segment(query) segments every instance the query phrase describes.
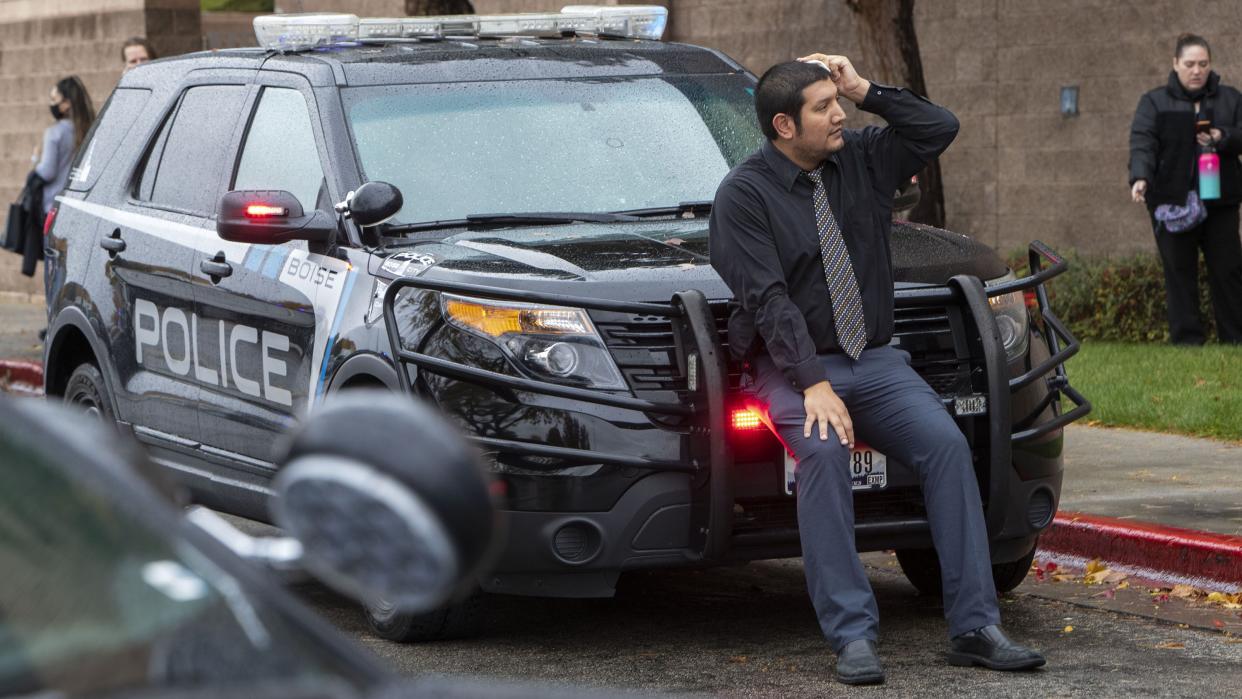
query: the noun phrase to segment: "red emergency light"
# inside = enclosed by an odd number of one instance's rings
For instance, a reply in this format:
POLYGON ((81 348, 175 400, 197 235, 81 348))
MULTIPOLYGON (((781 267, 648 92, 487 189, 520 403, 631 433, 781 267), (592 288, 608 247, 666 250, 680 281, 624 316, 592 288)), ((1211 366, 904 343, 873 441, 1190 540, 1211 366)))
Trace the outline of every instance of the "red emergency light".
POLYGON ((732 430, 736 432, 753 432, 765 430, 766 428, 759 413, 750 408, 737 408, 732 411, 730 422, 732 430))
POLYGON ((267 218, 288 215, 288 208, 259 203, 248 204, 245 209, 245 215, 249 218, 267 218))

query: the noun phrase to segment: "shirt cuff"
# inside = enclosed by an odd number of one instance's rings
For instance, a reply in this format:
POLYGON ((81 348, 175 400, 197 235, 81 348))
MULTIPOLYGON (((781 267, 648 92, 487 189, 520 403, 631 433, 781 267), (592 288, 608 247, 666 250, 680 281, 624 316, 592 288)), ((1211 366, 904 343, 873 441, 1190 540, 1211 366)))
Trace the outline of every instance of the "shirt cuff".
POLYGON ((787 369, 785 374, 796 390, 803 391, 812 386, 827 379, 827 374, 818 357, 812 356, 811 358, 787 369))
POLYGON ((862 110, 874 113, 882 112, 887 105, 890 104, 892 99, 906 90, 901 88, 885 85, 875 82, 871 82, 869 90, 863 101, 859 106, 862 110))

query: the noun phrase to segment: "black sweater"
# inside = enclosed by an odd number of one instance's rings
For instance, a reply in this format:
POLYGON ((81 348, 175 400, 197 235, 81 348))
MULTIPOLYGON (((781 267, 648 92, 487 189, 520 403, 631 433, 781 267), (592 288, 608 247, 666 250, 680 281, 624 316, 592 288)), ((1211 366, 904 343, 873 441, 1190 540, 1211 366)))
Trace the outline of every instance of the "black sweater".
MULTIPOLYGON (((1171 72, 1167 85, 1150 91, 1141 97, 1132 124, 1130 142, 1130 184, 1142 178, 1148 182, 1146 199, 1149 209, 1167 203, 1183 204, 1189 191, 1197 184, 1197 163, 1199 148, 1196 141, 1194 100, 1181 84, 1175 72, 1171 72)), ((1237 156, 1242 152, 1242 95, 1234 88, 1220 84, 1220 77, 1213 71, 1200 95, 1201 112, 1222 134, 1222 140, 1215 146, 1221 161, 1221 198, 1209 205, 1238 205, 1242 200, 1242 170, 1237 156)))

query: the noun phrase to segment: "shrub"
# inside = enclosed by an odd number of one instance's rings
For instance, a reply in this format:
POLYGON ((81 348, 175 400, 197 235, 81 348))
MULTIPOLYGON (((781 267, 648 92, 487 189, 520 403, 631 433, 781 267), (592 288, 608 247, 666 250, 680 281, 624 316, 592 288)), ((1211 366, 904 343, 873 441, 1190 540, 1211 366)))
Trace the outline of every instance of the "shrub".
MULTIPOLYGON (((1127 342, 1167 342, 1169 338, 1163 270, 1159 257, 1148 252, 1122 257, 1097 257, 1070 253, 1066 255, 1069 270, 1048 283, 1050 303, 1055 313, 1078 338, 1127 342)), ((1206 273, 1201 264, 1199 277, 1201 314, 1209 336, 1214 335, 1215 325, 1210 307, 1206 273)), ((1022 275, 1028 264, 1027 254, 1023 251, 1009 255, 1010 266, 1022 275)))

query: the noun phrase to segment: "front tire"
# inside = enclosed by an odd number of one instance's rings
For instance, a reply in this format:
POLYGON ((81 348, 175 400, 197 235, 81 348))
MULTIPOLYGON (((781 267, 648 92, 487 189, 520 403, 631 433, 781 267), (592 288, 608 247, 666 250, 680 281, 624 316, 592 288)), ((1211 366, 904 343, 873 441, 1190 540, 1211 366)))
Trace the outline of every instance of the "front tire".
POLYGON ((443 640, 471 638, 478 636, 482 628, 483 616, 483 593, 476 590, 463 599, 451 601, 432 611, 414 614, 402 613, 393 609, 382 600, 363 606, 369 628, 379 637, 401 643, 416 643, 443 640))
POLYGON ((73 371, 66 385, 63 397, 63 403, 107 424, 115 423, 111 399, 99 369, 93 363, 83 363, 73 371))
MULTIPOLYGON (((942 596, 941 570, 936 551, 932 549, 898 549, 896 555, 901 568, 908 580, 921 594, 931 596, 942 596)), ((1007 593, 1017 588, 1025 578, 1032 564, 1037 548, 1036 543, 1028 553, 1018 560, 1007 563, 995 564, 991 565, 994 584, 998 593, 1007 593)))

